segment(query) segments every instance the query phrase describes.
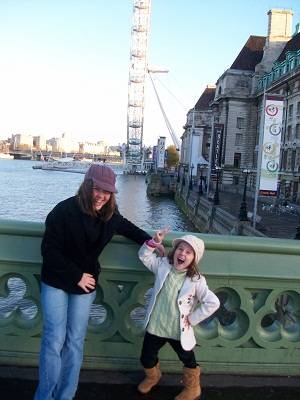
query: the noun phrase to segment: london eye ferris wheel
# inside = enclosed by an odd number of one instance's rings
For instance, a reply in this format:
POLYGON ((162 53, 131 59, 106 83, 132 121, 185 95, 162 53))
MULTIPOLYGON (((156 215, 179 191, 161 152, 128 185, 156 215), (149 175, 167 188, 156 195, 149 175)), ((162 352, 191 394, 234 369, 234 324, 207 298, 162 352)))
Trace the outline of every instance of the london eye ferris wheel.
POLYGON ((148 51, 148 46, 150 26, 151 0, 133 0, 133 16, 131 32, 130 66, 129 69, 128 94, 127 121, 127 135, 126 158, 126 166, 127 170, 136 170, 142 168, 143 148, 143 134, 144 112, 145 81, 147 73, 148 51))

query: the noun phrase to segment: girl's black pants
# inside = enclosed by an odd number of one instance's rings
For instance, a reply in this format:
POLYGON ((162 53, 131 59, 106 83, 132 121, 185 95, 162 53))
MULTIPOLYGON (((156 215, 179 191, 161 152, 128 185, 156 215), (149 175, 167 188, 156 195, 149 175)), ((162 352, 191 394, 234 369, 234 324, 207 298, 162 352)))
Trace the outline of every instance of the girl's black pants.
POLYGON ((180 341, 172 339, 159 337, 150 333, 146 332, 144 339, 143 344, 140 360, 144 368, 153 368, 157 364, 158 360, 158 353, 161 348, 168 342, 177 354, 179 359, 181 360, 185 367, 190 368, 196 368, 197 364, 193 350, 187 351, 182 348, 180 341))

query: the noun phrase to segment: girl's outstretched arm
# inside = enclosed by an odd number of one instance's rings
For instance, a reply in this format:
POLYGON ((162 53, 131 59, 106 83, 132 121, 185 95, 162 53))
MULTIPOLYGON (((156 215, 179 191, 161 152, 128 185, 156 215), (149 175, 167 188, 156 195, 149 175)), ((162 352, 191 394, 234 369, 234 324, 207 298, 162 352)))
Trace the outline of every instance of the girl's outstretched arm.
POLYGON ((144 244, 140 249, 138 254, 140 259, 146 267, 154 273, 157 271, 161 262, 161 257, 165 256, 165 251, 164 247, 161 242, 169 231, 169 228, 164 228, 156 232, 151 240, 146 240, 144 244), (158 257, 154 252, 155 250, 159 253, 160 257, 158 257))
POLYGON ((168 226, 157 231, 156 232, 153 238, 153 247, 155 247, 161 257, 165 256, 166 253, 165 252, 164 245, 163 247, 162 242, 167 234, 168 234, 170 230, 168 226))
POLYGON ((170 228, 168 227, 164 227, 166 228, 163 228, 157 231, 156 232, 153 238, 155 242, 160 243, 164 240, 165 236, 170 232, 170 228))

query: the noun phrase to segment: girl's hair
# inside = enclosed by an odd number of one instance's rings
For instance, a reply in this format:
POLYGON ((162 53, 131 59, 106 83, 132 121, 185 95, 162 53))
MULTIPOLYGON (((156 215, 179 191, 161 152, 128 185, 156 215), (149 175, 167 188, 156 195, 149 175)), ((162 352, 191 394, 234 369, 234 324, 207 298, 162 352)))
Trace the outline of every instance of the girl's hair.
POLYGON ((85 179, 80 186, 76 195, 81 209, 85 213, 93 217, 100 217, 101 220, 105 222, 108 221, 117 210, 115 194, 111 192, 109 201, 98 211, 94 209, 93 202, 93 187, 94 185, 92 179, 85 179))
MULTIPOLYGON (((196 275, 199 279, 200 277, 200 273, 195 262, 195 251, 194 253, 194 258, 192 262, 188 267, 187 272, 187 276, 191 278, 195 277, 196 275)), ((173 265, 174 259, 174 255, 176 250, 181 243, 185 241, 183 241, 178 243, 170 250, 170 251, 167 256, 168 260, 171 265, 173 265)))

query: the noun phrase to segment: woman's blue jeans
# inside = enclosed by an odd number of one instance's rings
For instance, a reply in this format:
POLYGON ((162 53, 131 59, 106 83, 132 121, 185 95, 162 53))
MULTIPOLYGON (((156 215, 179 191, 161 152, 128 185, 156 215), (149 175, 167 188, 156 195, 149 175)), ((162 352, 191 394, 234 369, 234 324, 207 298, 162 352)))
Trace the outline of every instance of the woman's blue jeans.
POLYGON ((83 353, 84 341, 88 324, 91 305, 96 296, 96 292, 80 295, 66 293, 62 290, 50 286, 43 283, 41 285, 41 300, 43 315, 43 334, 41 344, 39 371, 39 384, 33 400, 69 400, 73 399, 78 385, 79 375, 83 357, 83 353))

